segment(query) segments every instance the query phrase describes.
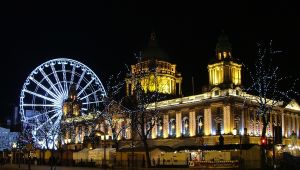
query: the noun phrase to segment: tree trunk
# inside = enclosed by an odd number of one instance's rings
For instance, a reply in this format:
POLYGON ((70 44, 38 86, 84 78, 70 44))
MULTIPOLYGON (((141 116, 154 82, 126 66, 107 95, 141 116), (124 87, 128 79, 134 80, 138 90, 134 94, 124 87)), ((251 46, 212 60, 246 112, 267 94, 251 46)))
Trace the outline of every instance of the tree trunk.
MULTIPOLYGON (((261 168, 263 168, 267 167, 267 160, 266 149, 265 147, 261 147, 261 160, 262 158, 261 163, 261 168)), ((261 136, 264 137, 266 137, 266 130, 268 123, 267 123, 265 115, 267 113, 265 113, 262 118, 263 128, 262 127, 262 132, 261 136)), ((266 140, 267 144, 268 144, 268 143, 266 140)), ((267 138, 266 139, 267 141, 267 138)))
POLYGON ((266 135, 266 129, 268 124, 266 120, 265 115, 263 115, 262 118, 263 127, 262 130, 262 135, 260 136, 265 137, 266 135))
POLYGON ((151 161, 150 156, 149 149, 147 141, 147 139, 145 140, 143 140, 144 145, 145 149, 146 159, 147 164, 147 168, 151 167, 151 161))

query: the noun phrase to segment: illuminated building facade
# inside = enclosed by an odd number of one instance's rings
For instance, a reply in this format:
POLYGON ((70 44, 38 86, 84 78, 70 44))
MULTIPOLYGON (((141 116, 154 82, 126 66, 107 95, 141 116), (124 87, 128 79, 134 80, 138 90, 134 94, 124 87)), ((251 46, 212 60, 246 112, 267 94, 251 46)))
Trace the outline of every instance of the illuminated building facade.
MULTIPOLYGON (((208 64, 209 90, 201 94, 185 97, 162 101, 152 105, 149 109, 155 108, 160 110, 161 114, 151 134, 152 139, 158 139, 162 145, 164 143, 162 139, 180 139, 184 138, 186 141, 183 145, 189 145, 189 140, 191 145, 198 145, 200 144, 189 139, 201 137, 203 144, 212 145, 218 144, 220 134, 224 135, 225 140, 225 144, 235 144, 239 143, 237 135, 245 135, 249 137, 247 143, 260 144, 260 138, 262 131, 262 117, 258 115, 258 104, 256 101, 257 96, 248 94, 242 91, 241 87, 242 77, 241 73, 242 69, 242 65, 232 56, 231 44, 230 44, 227 36, 223 33, 219 38, 216 47, 216 57, 208 64)), ((293 99, 287 106, 280 102, 275 107, 270 114, 270 122, 267 127, 266 137, 273 137, 273 126, 278 126, 282 128, 283 144, 291 143, 289 138, 293 131, 299 136, 300 130, 300 116, 299 118, 300 109, 299 104, 293 99)))
POLYGON ((67 117, 80 116, 81 106, 82 105, 80 100, 77 97, 76 85, 74 84, 72 84, 69 91, 68 98, 66 100, 63 105, 63 111, 64 117, 67 117))
MULTIPOLYGON (((221 133, 224 137, 224 144, 237 144, 241 142, 238 136, 246 136, 248 140, 242 140, 243 144, 260 144, 260 138, 262 131, 262 118, 258 114, 258 105, 255 101, 256 96, 246 93, 241 89, 242 81, 242 66, 232 55, 231 45, 226 35, 222 34, 219 39, 216 48, 216 55, 213 61, 208 64, 209 85, 209 89, 201 94, 161 101, 155 104, 150 105, 148 109, 156 108, 160 111, 160 115, 156 118, 156 122, 149 136, 149 146, 168 146, 172 147, 187 146, 212 145, 218 145, 221 133)), ((140 81, 145 92, 152 92, 157 91, 163 94, 176 94, 181 95, 181 84, 182 78, 176 69, 176 65, 170 63, 163 57, 164 53, 151 53, 145 49, 144 59, 139 60, 137 64, 131 66, 131 74, 126 77, 126 94, 131 95, 137 80, 140 81)), ((299 138, 300 128, 300 106, 294 99, 288 104, 279 103, 274 108, 270 114, 270 122, 267 127, 266 137, 271 138, 273 135, 273 126, 280 126, 284 144, 290 144, 290 136, 294 130, 299 138)), ((84 137, 90 135, 94 129, 100 129, 102 132, 104 127, 100 120, 95 127, 89 126, 84 127, 79 124, 75 127, 73 136, 70 141, 74 143, 83 143, 84 137)), ((131 120, 118 113, 115 117, 115 119, 117 129, 121 129, 131 120)), ((123 128, 124 130, 118 140, 129 139, 133 136, 130 128, 123 128)), ((156 35, 152 34, 149 47, 157 47, 155 36, 156 35)), ((112 129, 108 129, 106 134, 110 139, 113 136, 112 129)), ((78 122, 85 120, 94 120, 92 113, 89 118, 78 119, 78 122)), ((124 142, 124 147, 129 147, 128 143, 124 142)))
POLYGON ((235 60, 232 56, 231 44, 229 43, 228 38, 224 33, 219 37, 219 39, 216 48, 216 57, 211 64, 208 64, 209 84, 210 87, 220 86, 223 88, 231 88, 236 87, 241 85, 241 69, 242 65, 235 61, 235 60))
POLYGON ((167 94, 175 96, 181 96, 182 92, 181 87, 182 79, 181 74, 177 72, 176 68, 176 64, 171 64, 173 63, 168 62, 168 57, 166 53, 160 48, 158 46, 155 33, 152 33, 150 39, 148 46, 142 53, 140 57, 141 57, 137 64, 131 66, 130 74, 126 77, 126 95, 132 95, 134 89, 137 82, 140 82, 142 87, 145 92, 158 92, 163 94, 167 94))

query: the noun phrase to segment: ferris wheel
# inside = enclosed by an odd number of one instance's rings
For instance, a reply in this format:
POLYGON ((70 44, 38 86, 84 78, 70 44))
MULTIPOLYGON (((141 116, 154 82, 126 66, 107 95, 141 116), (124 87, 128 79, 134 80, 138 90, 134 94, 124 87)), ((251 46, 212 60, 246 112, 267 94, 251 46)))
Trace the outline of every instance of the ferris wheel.
POLYGON ((76 90, 77 99, 81 102, 80 113, 84 115, 85 114, 100 107, 103 101, 103 97, 107 95, 101 82, 95 73, 87 66, 75 60, 64 58, 58 58, 46 62, 40 65, 32 71, 26 80, 21 91, 20 98, 20 109, 21 119, 25 127, 30 128, 30 129, 33 140, 38 147, 48 147, 50 140, 50 147, 57 138, 56 130, 59 129, 63 114, 63 104, 68 98, 70 87, 74 87, 76 90))

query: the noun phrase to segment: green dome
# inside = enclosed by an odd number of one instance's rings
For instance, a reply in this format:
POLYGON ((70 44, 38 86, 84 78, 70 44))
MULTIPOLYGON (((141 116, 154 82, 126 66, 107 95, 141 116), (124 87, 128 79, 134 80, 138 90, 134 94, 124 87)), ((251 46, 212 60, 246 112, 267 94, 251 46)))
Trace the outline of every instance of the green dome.
POLYGON ((146 47, 143 51, 143 56, 142 60, 151 60, 155 59, 159 60, 168 61, 168 56, 164 50, 159 47, 157 41, 156 36, 154 32, 152 32, 151 35, 147 48, 146 47))
POLYGON ((231 52, 232 48, 230 41, 229 43, 229 39, 228 37, 224 32, 224 30, 218 39, 218 42, 216 46, 216 51, 217 53, 220 52, 226 51, 231 52))

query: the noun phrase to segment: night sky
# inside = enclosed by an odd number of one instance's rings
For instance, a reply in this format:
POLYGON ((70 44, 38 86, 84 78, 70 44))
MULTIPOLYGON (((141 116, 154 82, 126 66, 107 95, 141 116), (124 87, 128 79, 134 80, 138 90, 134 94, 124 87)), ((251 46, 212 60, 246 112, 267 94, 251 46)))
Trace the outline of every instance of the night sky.
POLYGON ((63 57, 71 58, 79 61, 90 67, 105 85, 108 75, 126 71, 125 64, 134 64, 136 60, 132 54, 146 47, 151 31, 156 32, 160 47, 166 51, 172 63, 176 63, 183 77, 183 92, 184 96, 191 95, 191 80, 194 76, 196 94, 200 93, 201 87, 208 83, 207 68, 208 61, 215 56, 215 48, 217 39, 223 29, 228 36, 233 48, 233 56, 250 65, 256 57, 256 43, 272 40, 275 48, 283 52, 274 58, 274 64, 279 65, 282 72, 293 77, 300 77, 299 62, 295 61, 299 58, 299 28, 300 15, 296 5, 285 2, 267 4, 255 3, 251 1, 241 3, 216 2, 207 4, 191 3, 169 3, 163 4, 152 1, 148 3, 129 3, 121 2, 91 4, 93 3, 63 4, 17 4, 3 5, 0 14, 0 46, 1 64, 0 69, 1 73, 0 90, 0 120, 12 112, 13 106, 19 104, 19 96, 23 83, 32 70, 42 63, 54 58, 63 57))

